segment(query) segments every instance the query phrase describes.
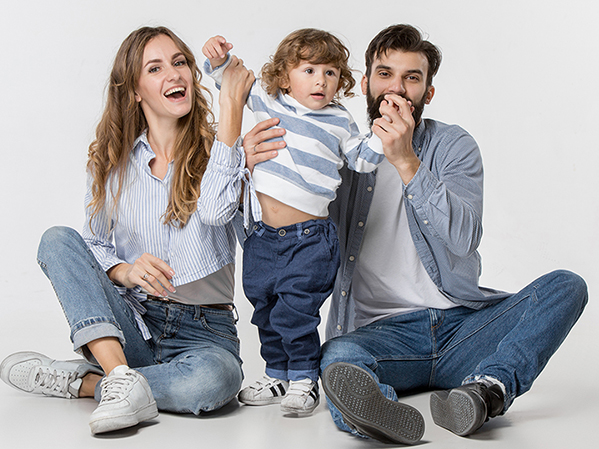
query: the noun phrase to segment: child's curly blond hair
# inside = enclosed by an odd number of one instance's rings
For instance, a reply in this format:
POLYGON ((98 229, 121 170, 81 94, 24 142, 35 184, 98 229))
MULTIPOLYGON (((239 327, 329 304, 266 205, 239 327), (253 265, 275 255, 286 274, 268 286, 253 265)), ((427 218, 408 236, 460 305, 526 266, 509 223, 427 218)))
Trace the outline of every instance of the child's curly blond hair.
POLYGON ((335 101, 339 101, 343 97, 353 97, 352 89, 355 85, 355 81, 348 63, 349 51, 339 39, 330 33, 317 29, 307 28, 294 31, 282 40, 273 56, 271 56, 270 61, 263 66, 260 75, 264 88, 269 95, 276 97, 279 91, 288 93, 287 89, 280 87, 288 83, 288 70, 295 68, 303 61, 307 61, 313 64, 332 64, 340 70, 340 78, 337 92, 335 96, 335 101))

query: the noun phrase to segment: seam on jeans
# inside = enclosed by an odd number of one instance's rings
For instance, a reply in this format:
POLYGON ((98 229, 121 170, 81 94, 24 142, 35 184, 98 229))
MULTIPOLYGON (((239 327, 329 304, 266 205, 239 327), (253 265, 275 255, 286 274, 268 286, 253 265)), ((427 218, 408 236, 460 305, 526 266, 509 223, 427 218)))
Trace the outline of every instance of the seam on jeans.
POLYGON ((437 361, 439 357, 437 353, 438 345, 437 346, 436 332, 435 332, 444 321, 445 315, 443 312, 441 315, 441 319, 438 319, 438 312, 434 312, 429 308, 429 319, 431 320, 430 324, 431 324, 429 331, 430 331, 430 338, 432 346, 431 351, 431 369, 429 375, 429 387, 433 385, 436 373, 437 361), (437 322, 434 324, 432 323, 433 315, 437 322))
POLYGON ((224 333, 212 328, 208 323, 204 312, 201 312, 200 320, 205 329, 211 333, 219 337, 224 338, 235 343, 239 345, 240 343, 235 326, 232 327, 236 330, 236 335, 232 335, 224 333))
POLYGON ((531 295, 527 295, 522 297, 520 301, 516 302, 506 309, 501 313, 491 319, 491 320, 487 321, 481 326, 476 329, 458 341, 454 342, 451 346, 447 347, 444 351, 438 354, 438 357, 441 357, 454 348, 475 335, 490 324, 495 321, 501 317, 513 308, 520 304, 523 301, 531 295))
POLYGON ((73 325, 69 319, 68 315, 65 310, 59 295, 52 280, 48 275, 48 269, 46 264, 42 262, 38 259, 38 263, 40 266, 42 270, 50 282, 51 285, 56 297, 57 298, 66 320, 71 330, 71 341, 73 341, 73 335, 74 333, 72 329, 73 325))

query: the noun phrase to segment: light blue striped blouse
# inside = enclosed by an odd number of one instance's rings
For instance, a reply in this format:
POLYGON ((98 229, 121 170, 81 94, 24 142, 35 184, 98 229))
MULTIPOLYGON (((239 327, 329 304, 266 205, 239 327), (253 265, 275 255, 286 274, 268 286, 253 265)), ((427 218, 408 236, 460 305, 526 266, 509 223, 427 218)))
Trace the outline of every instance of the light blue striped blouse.
MULTIPOLYGON (((167 208, 173 175, 173 163, 169 164, 166 176, 162 180, 152 174, 148 163, 155 157, 144 132, 135 142, 126 170, 125 182, 114 214, 114 203, 108 191, 105 207, 90 220, 90 210, 86 207, 86 221, 83 228, 82 236, 103 269, 107 270, 120 263, 134 263, 145 251, 167 263, 176 272, 171 282, 175 287, 195 281, 217 271, 228 264, 234 263, 235 257, 236 240, 232 224, 210 226, 203 223, 198 212, 192 214, 187 224, 182 228, 164 224, 163 215, 167 208)), ((136 312, 140 328, 146 338, 150 337, 140 316, 145 310, 139 303, 146 299, 140 288, 130 289, 118 287, 120 293, 136 312)), ((231 148, 215 140, 212 151, 239 154, 238 148, 231 148)), ((198 199, 198 210, 217 204, 210 198, 198 199)), ((219 181, 220 173, 206 173, 204 181, 225 182, 219 181)), ((88 175, 88 185, 85 200, 86 206, 91 201, 91 177, 88 175)))

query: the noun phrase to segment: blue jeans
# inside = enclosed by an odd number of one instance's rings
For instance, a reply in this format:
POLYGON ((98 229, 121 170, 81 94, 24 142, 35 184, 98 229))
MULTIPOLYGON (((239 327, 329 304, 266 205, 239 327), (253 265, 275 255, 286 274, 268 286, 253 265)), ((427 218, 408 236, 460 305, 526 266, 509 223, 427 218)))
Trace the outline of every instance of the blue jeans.
MULTIPOLYGON (((499 380, 506 388, 504 413, 516 397, 528 391, 553 354, 558 348, 580 316, 587 302, 587 288, 583 279, 569 271, 555 271, 539 278, 519 292, 498 303, 477 311, 463 307, 446 310, 430 309, 380 320, 339 337, 327 341, 322 348, 321 370, 333 362, 343 361, 362 367, 372 374, 387 399, 398 400, 397 394, 437 389, 450 389, 482 377, 490 377, 499 380)), ((329 408, 334 421, 341 430, 352 431, 344 422, 339 411, 329 402, 329 408)))
POLYGON ((132 310, 124 301, 79 234, 70 228, 54 227, 45 232, 39 245, 38 262, 52 284, 68 321, 75 350, 82 352, 90 362, 96 363, 85 345, 94 340, 104 337, 115 337, 120 340, 129 365, 144 375, 147 379, 159 409, 174 412, 197 414, 222 407, 236 396, 243 379, 235 319, 231 311, 159 301, 147 301, 143 303, 148 312, 142 316, 153 338, 144 340, 138 327, 132 310))
POLYGON ((276 229, 260 223, 256 224, 253 233, 244 241, 243 282, 245 294, 254 307, 252 322, 258 327, 261 344, 261 354, 266 363, 266 375, 285 380, 299 380, 307 378, 317 381, 319 372, 320 341, 317 327, 320 322, 319 309, 331 293, 339 263, 339 248, 335 225, 328 220, 312 220, 276 229))

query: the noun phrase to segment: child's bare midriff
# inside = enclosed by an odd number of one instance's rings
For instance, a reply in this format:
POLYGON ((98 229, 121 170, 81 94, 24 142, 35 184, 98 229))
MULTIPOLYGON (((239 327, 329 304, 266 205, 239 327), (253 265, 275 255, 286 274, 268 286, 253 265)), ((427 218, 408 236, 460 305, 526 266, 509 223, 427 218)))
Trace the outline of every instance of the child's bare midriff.
POLYGON ((265 224, 274 228, 277 228, 316 219, 325 219, 328 217, 316 216, 312 215, 299 210, 281 202, 269 196, 259 192, 256 193, 262 209, 262 220, 265 224))

